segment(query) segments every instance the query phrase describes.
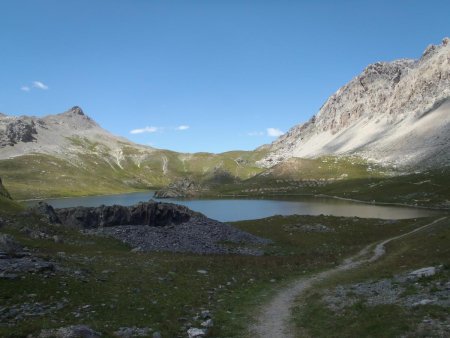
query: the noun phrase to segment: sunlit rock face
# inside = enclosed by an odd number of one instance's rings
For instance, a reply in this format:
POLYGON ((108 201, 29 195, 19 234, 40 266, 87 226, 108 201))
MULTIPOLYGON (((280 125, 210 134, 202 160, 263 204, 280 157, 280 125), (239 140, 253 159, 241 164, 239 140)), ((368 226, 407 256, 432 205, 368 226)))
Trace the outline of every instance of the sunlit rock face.
POLYGON ((340 155, 356 154, 378 162, 403 166, 414 165, 448 165, 450 161, 450 48, 449 39, 445 38, 441 44, 428 46, 419 60, 404 59, 391 62, 378 62, 368 66, 363 72, 341 88, 326 101, 317 114, 304 124, 295 126, 271 145, 271 152, 258 164, 268 167, 292 157, 314 157, 327 154, 340 155))

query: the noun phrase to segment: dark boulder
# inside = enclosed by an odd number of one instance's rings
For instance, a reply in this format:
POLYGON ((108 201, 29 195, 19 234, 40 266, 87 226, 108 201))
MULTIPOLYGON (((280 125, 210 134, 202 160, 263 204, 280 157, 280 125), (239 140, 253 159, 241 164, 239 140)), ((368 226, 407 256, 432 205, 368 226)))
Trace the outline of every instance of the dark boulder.
POLYGON ((42 216, 48 222, 52 224, 60 224, 61 222, 53 207, 50 205, 44 202, 39 202, 37 205, 31 208, 31 211, 36 213, 42 216))
POLYGON ((13 257, 18 253, 23 251, 23 247, 10 235, 6 234, 0 234, 0 252, 1 252, 13 257))

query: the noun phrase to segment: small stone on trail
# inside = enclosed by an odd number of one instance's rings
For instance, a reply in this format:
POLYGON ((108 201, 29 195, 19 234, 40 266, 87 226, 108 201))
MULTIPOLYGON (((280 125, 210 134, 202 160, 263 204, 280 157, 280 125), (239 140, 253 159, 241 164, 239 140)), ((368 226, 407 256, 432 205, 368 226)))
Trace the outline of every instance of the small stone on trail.
POLYGON ((58 236, 59 235, 55 235, 54 234, 53 239, 55 243, 63 243, 63 241, 62 237, 58 236))
POLYGON ((200 317, 205 320, 211 318, 211 315, 209 310, 205 310, 201 312, 200 317))
POLYGON ((411 276, 418 277, 427 277, 432 276, 436 274, 436 268, 434 267, 425 267, 414 271, 410 273, 411 276))
POLYGON ((213 327, 214 323, 213 325, 213 321, 212 319, 208 319, 200 324, 202 325, 200 326, 204 327, 209 328, 213 327))
POLYGON ((151 330, 149 327, 139 328, 134 326, 132 327, 120 327, 118 331, 114 332, 115 335, 122 338, 141 337, 148 337, 151 330))
POLYGON ((93 330, 89 327, 85 325, 72 325, 74 326, 63 327, 55 329, 47 329, 40 332, 39 338, 48 338, 52 337, 53 338, 94 338, 102 336, 100 333, 93 330))
POLYGON ((432 303, 433 301, 429 299, 424 299, 420 301, 413 304, 413 306, 424 305, 426 305, 432 303))
POLYGON ((195 328, 191 328, 187 331, 189 338, 193 338, 204 337, 206 336, 206 330, 202 329, 195 328))

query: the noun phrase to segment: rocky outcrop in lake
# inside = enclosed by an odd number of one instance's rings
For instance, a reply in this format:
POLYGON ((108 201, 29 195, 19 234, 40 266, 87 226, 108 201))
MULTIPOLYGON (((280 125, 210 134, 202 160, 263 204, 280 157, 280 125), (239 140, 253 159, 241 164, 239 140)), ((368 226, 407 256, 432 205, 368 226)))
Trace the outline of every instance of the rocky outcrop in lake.
POLYGON ((141 203, 131 206, 123 206, 119 205, 92 207, 79 207, 59 209, 55 210, 59 222, 67 226, 82 228, 89 228, 106 227, 122 225, 145 225, 158 227, 170 225, 176 225, 190 220, 192 216, 199 214, 186 207, 174 204, 150 201, 141 203))
POLYGON ((159 190, 155 192, 154 197, 157 198, 168 198, 189 197, 193 197, 199 194, 202 188, 199 184, 188 178, 185 178, 174 182, 170 184, 166 187, 159 190))

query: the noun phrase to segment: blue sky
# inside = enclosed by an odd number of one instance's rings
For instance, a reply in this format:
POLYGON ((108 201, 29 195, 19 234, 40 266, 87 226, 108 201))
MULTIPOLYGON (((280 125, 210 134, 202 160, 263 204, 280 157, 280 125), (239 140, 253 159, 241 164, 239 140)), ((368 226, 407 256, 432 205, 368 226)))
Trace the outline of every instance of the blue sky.
POLYGON ((84 0, 1 0, 0 5, 0 112, 8 114, 44 115, 62 112, 77 104, 106 129, 139 143, 185 152, 203 151, 218 152, 235 149, 253 149, 262 144, 271 142, 280 131, 284 132, 294 125, 309 119, 330 95, 373 62, 403 58, 418 58, 427 45, 440 43, 443 37, 450 35, 450 1, 264 1, 226 0, 206 1, 84 0))

